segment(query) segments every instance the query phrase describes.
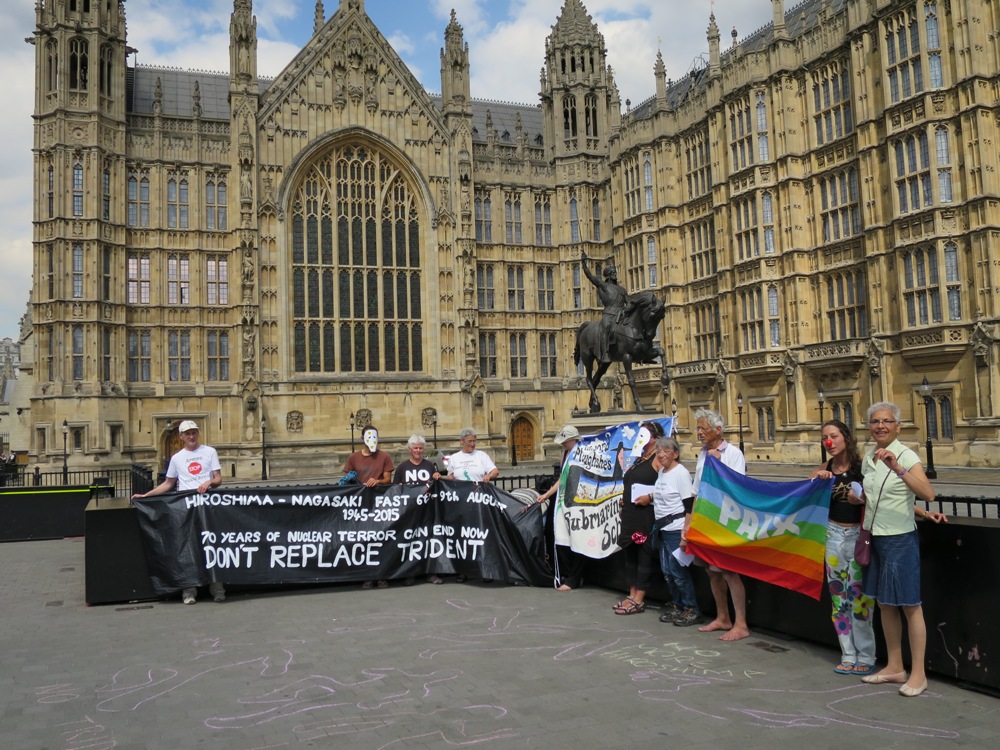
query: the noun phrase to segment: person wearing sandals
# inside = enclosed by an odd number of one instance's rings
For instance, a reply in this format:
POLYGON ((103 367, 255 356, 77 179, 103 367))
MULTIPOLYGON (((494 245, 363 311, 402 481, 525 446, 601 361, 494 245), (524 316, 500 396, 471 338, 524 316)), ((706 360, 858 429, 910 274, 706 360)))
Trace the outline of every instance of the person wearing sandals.
POLYGON ((832 603, 832 617, 842 652, 840 663, 834 670, 838 674, 863 676, 873 672, 876 659, 876 647, 873 623, 874 600, 861 592, 863 568, 855 561, 854 550, 859 534, 863 507, 850 502, 851 484, 862 481, 861 459, 855 438, 846 424, 836 419, 824 422, 821 439, 830 459, 812 472, 811 479, 834 479, 826 539, 825 562, 828 588, 832 603))
POLYGON ((624 550, 626 580, 629 590, 629 594, 612 607, 616 615, 630 615, 645 611, 645 593, 652 583, 655 566, 652 545, 645 543, 655 523, 652 491, 648 490, 655 484, 658 473, 653 464, 655 453, 655 440, 663 436, 663 428, 657 422, 642 422, 635 445, 641 450, 641 455, 623 476, 623 491, 620 515, 620 533, 617 545, 624 550))
POLYGON ((694 491, 690 473, 680 462, 680 445, 674 437, 664 437, 655 441, 656 459, 659 473, 654 488, 654 506, 661 570, 671 594, 671 602, 659 619, 681 627, 693 625, 701 618, 690 569, 679 561, 673 553, 679 548, 683 550, 686 546, 686 532, 689 527, 694 500, 694 491))
POLYGON ((919 540, 915 525, 915 517, 929 519, 936 523, 947 522, 945 514, 915 508, 915 500, 933 501, 936 496, 916 453, 899 442, 901 412, 895 404, 880 401, 869 408, 867 421, 876 446, 867 452, 862 462, 864 494, 860 500, 852 494, 852 501, 864 502, 866 509, 863 526, 872 532, 871 558, 863 576, 863 592, 878 602, 888 658, 886 668, 861 678, 867 684, 900 683, 899 694, 905 697, 915 697, 926 691, 925 653, 927 636, 920 596, 920 567, 919 540), (911 659, 911 674, 905 671, 902 652, 903 617, 906 623, 911 659))

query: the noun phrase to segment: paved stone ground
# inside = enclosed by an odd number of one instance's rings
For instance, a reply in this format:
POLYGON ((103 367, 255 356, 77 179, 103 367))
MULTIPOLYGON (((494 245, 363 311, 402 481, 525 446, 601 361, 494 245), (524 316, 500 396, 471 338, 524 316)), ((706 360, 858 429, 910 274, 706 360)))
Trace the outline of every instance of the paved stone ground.
POLYGON ((0 642, 0 749, 135 750, 309 748, 554 748, 681 747, 690 750, 883 747, 893 748, 995 747, 1000 738, 1000 701, 937 678, 919 699, 902 699, 891 686, 868 686, 831 672, 837 655, 826 648, 758 633, 740 643, 724 644, 711 635, 659 623, 655 610, 627 618, 612 614, 613 592, 592 587, 566 594, 544 589, 477 584, 420 585, 364 592, 354 585, 236 592, 222 605, 203 600, 193 607, 174 601, 88 608, 84 603, 84 540, 0 544, 3 614, 0 642))

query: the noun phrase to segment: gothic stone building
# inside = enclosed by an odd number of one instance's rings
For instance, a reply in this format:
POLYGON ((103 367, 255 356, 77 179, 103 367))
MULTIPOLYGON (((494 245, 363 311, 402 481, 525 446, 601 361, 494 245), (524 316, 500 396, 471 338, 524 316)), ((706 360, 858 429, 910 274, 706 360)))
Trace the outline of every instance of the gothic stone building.
MULTIPOLYGON (((641 396, 668 413, 675 405, 685 432, 697 406, 718 407, 745 439, 750 459, 816 462, 820 417, 838 416, 863 433, 864 411, 873 401, 891 399, 902 406, 906 441, 935 437, 939 464, 999 464, 1000 183, 996 172, 1000 7, 986 0, 810 0, 789 10, 772 0, 770 24, 722 52, 715 16, 708 18, 707 61, 672 83, 660 58, 651 62, 655 95, 635 107, 621 103, 603 38, 579 0, 566 0, 543 50, 539 105, 515 105, 471 97, 469 49, 454 14, 443 35, 440 96, 425 92, 365 13, 364 0, 342 0, 330 18, 317 1, 313 38, 273 81, 257 75, 256 24, 249 0, 233 0, 229 74, 129 66, 124 4, 110 0, 37 0, 36 48, 34 338, 31 457, 59 466, 65 423, 72 468, 165 462, 179 418, 194 418, 222 457, 225 477, 256 477, 265 450, 274 477, 337 475, 358 427, 373 421, 396 456, 414 430, 450 449, 461 426, 472 425, 498 460, 542 460, 552 435, 588 397, 572 357, 576 328, 599 315, 596 297, 580 268, 581 253, 615 263, 629 292, 650 288, 664 296, 668 311, 660 334, 667 366, 638 368, 641 396)), ((613 376, 603 402, 621 401, 613 376)))

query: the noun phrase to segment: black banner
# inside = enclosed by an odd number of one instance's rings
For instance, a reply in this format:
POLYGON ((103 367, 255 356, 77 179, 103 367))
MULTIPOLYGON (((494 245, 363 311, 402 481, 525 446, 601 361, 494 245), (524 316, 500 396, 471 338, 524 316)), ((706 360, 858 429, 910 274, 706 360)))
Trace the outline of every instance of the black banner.
POLYGON ((514 584, 551 585, 552 575, 545 565, 542 526, 537 506, 526 511, 518 500, 492 485, 455 481, 437 481, 433 483, 369 488, 362 485, 247 488, 227 487, 207 494, 173 493, 135 500, 153 589, 160 595, 216 581, 234 584, 273 584, 381 580, 433 574, 489 578, 514 584))

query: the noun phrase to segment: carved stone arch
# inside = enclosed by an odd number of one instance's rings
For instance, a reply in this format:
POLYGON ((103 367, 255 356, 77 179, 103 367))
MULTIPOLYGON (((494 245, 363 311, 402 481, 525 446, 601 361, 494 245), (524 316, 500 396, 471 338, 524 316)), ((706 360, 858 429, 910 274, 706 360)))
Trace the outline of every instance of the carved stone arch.
POLYGON ((315 163, 329 152, 343 145, 366 145, 375 148, 395 162, 413 188, 420 201, 420 214, 427 219, 428 243, 432 240, 429 233, 435 204, 429 182, 410 157, 395 144, 379 134, 362 127, 351 127, 324 134, 312 140, 293 159, 286 169, 277 194, 277 204, 282 211, 287 213, 292 196, 307 172, 315 163))

